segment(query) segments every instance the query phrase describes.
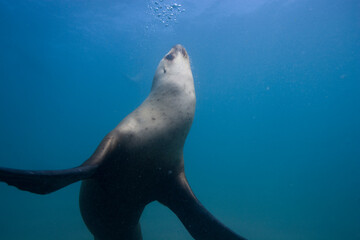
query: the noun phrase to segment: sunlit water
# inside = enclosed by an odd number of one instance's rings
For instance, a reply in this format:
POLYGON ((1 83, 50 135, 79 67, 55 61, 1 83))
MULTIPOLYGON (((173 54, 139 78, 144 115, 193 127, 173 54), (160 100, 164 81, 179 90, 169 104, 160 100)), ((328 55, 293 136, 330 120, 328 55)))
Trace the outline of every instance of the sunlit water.
MULTIPOLYGON (((312 1, 308 0, 180 1, 18 1, 2 0, 0 6, 0 166, 27 169, 59 169, 77 166, 89 157, 103 137, 148 95, 156 65, 174 44, 181 43, 186 47, 191 59, 197 96, 197 108, 194 122, 185 146, 185 168, 188 179, 197 197, 211 212, 232 229, 251 240, 360 240, 360 8, 359 1, 322 0, 312 1)), ((82 221, 78 207, 79 182, 50 195, 40 196, 21 191, 0 183, 0 240, 69 239, 86 240, 92 238, 82 221)), ((172 212, 154 202, 146 208, 141 220, 144 240, 192 239, 172 212)))

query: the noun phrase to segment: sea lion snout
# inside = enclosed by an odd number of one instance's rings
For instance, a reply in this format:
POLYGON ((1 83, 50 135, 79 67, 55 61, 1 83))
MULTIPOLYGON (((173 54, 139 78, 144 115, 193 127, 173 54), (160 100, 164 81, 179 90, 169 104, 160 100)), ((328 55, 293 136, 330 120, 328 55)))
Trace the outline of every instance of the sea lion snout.
POLYGON ((178 54, 181 54, 183 58, 188 58, 188 55, 185 49, 182 45, 178 44, 174 46, 173 46, 169 52, 164 58, 165 59, 171 61, 177 56, 181 56, 178 54))
POLYGON ((175 52, 180 52, 183 56, 184 57, 188 57, 188 55, 185 49, 182 45, 178 44, 176 45, 171 49, 175 52))

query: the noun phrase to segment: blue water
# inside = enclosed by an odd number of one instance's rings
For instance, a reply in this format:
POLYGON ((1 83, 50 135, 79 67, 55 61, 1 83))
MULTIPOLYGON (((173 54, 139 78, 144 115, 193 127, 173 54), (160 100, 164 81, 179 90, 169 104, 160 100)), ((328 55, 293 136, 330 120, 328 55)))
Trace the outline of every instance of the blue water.
MULTIPOLYGON (((174 44, 182 43, 190 55, 197 96, 195 120, 185 146, 185 168, 188 179, 199 200, 217 217, 235 231, 251 240, 360 240, 360 3, 356 0, 221 0, 135 1, 22 1, 0 0, 0 166, 27 169, 62 169, 79 165, 90 156, 103 137, 122 119, 142 102, 149 92, 154 72, 159 61, 174 44)), ((81 218, 78 206, 79 182, 50 195, 40 196, 21 191, 0 182, 0 240, 67 239, 85 240, 92 239, 81 218)), ((141 220, 144 240, 192 239, 175 215, 159 204, 153 203, 146 208, 141 220)))

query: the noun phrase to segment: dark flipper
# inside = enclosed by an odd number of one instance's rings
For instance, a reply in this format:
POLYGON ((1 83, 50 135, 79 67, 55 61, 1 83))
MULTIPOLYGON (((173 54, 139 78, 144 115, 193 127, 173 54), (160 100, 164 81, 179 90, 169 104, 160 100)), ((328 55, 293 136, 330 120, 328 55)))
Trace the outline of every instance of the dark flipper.
POLYGON ((160 202, 170 208, 178 217, 195 240, 244 240, 246 239, 238 235, 218 221, 210 212, 208 212, 195 196, 192 191, 185 177, 184 173, 182 173, 172 182, 166 187, 167 190, 163 194, 159 200, 160 202))
POLYGON ((97 168, 97 165, 89 165, 85 166, 82 166, 70 169, 62 170, 37 171, 12 169, 4 168, 0 168, 0 181, 6 182, 8 184, 17 187, 18 189, 28 191, 33 193, 42 194, 47 194, 58 190, 64 187, 77 181, 89 178, 94 174, 97 168))
POLYGON ((111 132, 104 138, 92 156, 79 167, 63 170, 36 171, 11 169, 5 168, 0 168, 0 181, 5 182, 10 185, 14 186, 21 190, 39 194, 47 194, 58 190, 68 185, 78 181, 90 178, 95 174, 98 167, 102 162, 105 159, 111 156, 113 150, 116 145, 116 135, 111 132))

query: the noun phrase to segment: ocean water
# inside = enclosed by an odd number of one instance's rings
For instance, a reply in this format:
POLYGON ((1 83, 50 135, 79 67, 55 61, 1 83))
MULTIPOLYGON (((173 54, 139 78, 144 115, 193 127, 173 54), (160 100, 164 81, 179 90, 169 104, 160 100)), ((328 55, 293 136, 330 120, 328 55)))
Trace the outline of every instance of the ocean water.
MULTIPOLYGON (((251 240, 360 240, 360 2, 356 0, 220 0, 77 1, 0 0, 0 166, 25 169, 63 169, 79 165, 90 156, 103 137, 144 100, 150 90, 153 75, 160 59, 177 43, 184 45, 190 55, 197 97, 195 120, 185 146, 185 169, 189 182, 200 201, 219 219, 235 231, 251 240)), ((42 196, 23 192, 0 182, 0 240, 66 239, 87 240, 92 238, 81 218, 78 205, 79 182, 49 195, 42 196)), ((151 203, 145 210, 141 219, 144 240, 188 240, 192 239, 172 212, 158 203, 151 203)))

